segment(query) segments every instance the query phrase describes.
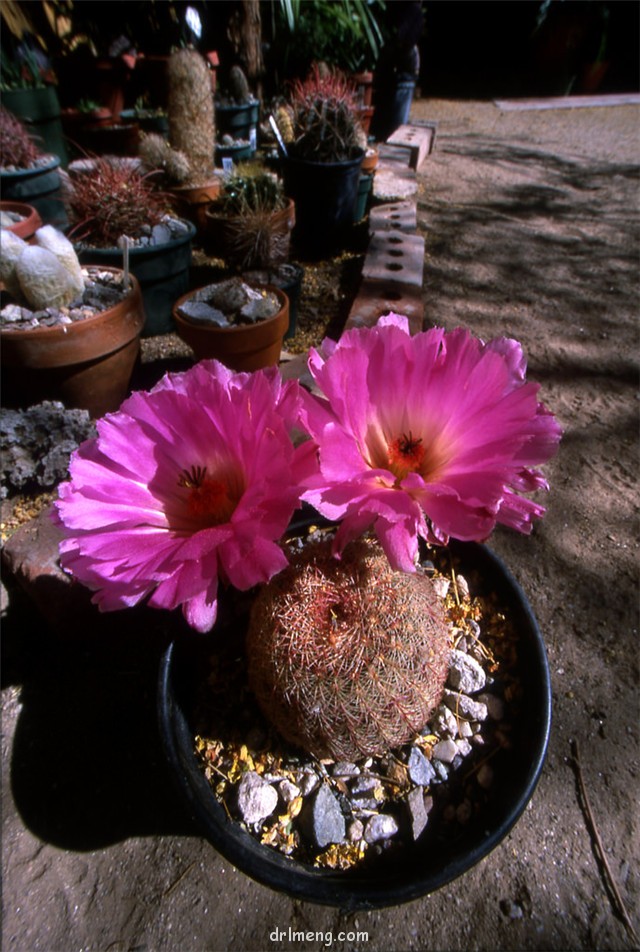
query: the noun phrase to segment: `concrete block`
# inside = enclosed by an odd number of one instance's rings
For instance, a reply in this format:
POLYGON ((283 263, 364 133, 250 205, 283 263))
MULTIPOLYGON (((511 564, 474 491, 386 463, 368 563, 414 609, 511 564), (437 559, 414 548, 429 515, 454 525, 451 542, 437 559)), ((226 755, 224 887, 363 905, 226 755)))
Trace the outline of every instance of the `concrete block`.
POLYGON ((369 214, 369 224, 371 231, 376 232, 387 230, 402 232, 414 232, 417 227, 417 208, 415 202, 407 201, 386 203, 372 207, 369 214))
POLYGON ((432 126, 420 126, 413 124, 407 124, 399 127, 387 141, 387 146, 399 147, 407 150, 409 154, 408 159, 409 167, 414 170, 418 169, 432 149, 436 129, 432 126))
POLYGON ((409 286, 394 286, 391 282, 368 280, 363 282, 351 308, 345 330, 357 327, 370 327, 375 325, 380 317, 391 312, 404 315, 409 319, 409 324, 412 335, 423 329, 424 309, 421 289, 409 286))
POLYGON ((425 241, 422 236, 407 233, 385 231, 372 233, 362 270, 362 276, 364 280, 372 279, 387 282, 392 281, 395 285, 410 286, 421 289, 423 281, 425 241))

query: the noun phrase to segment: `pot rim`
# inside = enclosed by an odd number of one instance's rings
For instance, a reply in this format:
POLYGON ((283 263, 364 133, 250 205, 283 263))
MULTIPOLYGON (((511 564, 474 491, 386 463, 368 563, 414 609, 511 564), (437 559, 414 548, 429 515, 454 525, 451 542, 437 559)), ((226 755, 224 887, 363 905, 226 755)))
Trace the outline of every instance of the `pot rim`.
MULTIPOLYGON (((176 781, 192 817, 196 819, 204 835, 225 858, 256 881, 300 899, 349 910, 381 908, 414 900, 445 886, 476 865, 504 840, 524 811, 538 783, 548 747, 551 719, 551 685, 549 667, 542 635, 523 590, 499 557, 481 543, 452 543, 453 551, 468 553, 468 559, 483 572, 491 573, 492 585, 513 610, 514 620, 523 630, 519 670, 532 696, 520 715, 521 739, 527 750, 514 747, 495 782, 509 787, 475 823, 469 826, 456 842, 446 843, 448 856, 443 856, 442 842, 417 841, 403 849, 401 861, 389 869, 382 863, 369 870, 334 871, 316 868, 285 856, 257 841, 235 821, 230 821, 213 794, 193 752, 193 736, 180 695, 180 664, 190 652, 204 650, 201 642, 195 649, 192 635, 171 642, 160 662, 158 689, 158 715, 161 738, 176 781)), ((311 521, 327 525, 327 521, 318 516, 311 521)), ((299 517, 298 528, 309 521, 299 517)))
MULTIPOLYGON (((80 333, 81 328, 87 328, 93 326, 98 322, 110 318, 113 311, 118 305, 112 305, 104 310, 91 316, 70 324, 49 326, 33 328, 10 329, 0 326, 0 335, 5 338, 4 347, 9 340, 24 338, 30 340, 59 338, 67 338, 69 334, 80 333)), ((139 282, 136 277, 130 272, 129 277, 131 284, 128 294, 117 304, 122 304, 137 294, 141 294, 139 282)), ((98 264, 89 263, 80 265, 84 269, 92 269, 114 273, 122 273, 124 269, 105 266, 98 264)), ((140 330, 144 323, 144 315, 140 326, 140 330)))
POLYGON ((0 176, 14 178, 26 178, 52 171, 60 166, 61 160, 59 156, 50 153, 40 157, 48 159, 47 163, 38 165, 25 169, 7 170, 0 167, 0 176))
MULTIPOLYGON (((140 246, 133 246, 128 249, 130 258, 144 255, 144 253, 155 253, 184 244, 193 240, 197 231, 196 226, 185 218, 174 217, 188 227, 188 232, 177 236, 168 241, 157 244, 140 246)), ((115 246, 100 248, 94 247, 83 242, 72 238, 71 240, 79 254, 90 255, 94 254, 99 257, 102 253, 106 256, 122 252, 115 246)), ((95 266, 101 266, 97 262, 95 266)), ((106 265, 103 270, 107 270, 106 265)))
POLYGON ((200 323, 191 322, 178 313, 178 307, 208 285, 191 290, 180 297, 173 306, 173 316, 178 326, 182 325, 190 330, 201 331, 205 333, 213 333, 224 336, 230 336, 250 333, 256 326, 265 327, 281 318, 283 308, 288 302, 288 298, 285 292, 276 286, 268 284, 269 285, 252 285, 272 292, 277 296, 280 306, 278 311, 270 317, 251 324, 237 325, 229 327, 220 327, 214 324, 208 325, 200 323))

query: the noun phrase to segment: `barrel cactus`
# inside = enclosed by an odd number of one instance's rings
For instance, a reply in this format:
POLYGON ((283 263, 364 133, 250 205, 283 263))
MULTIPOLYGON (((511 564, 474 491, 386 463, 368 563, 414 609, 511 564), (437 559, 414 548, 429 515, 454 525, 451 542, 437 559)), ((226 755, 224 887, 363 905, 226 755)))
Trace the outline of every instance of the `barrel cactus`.
POLYGON ((442 696, 449 666, 450 636, 441 601, 436 594, 430 579, 424 573, 408 574, 392 570, 379 545, 366 538, 349 544, 340 561, 332 556, 330 542, 311 543, 293 558, 289 567, 262 589, 254 604, 247 637, 248 681, 265 715, 285 739, 319 757, 350 760, 381 753, 411 740, 425 725, 442 696))

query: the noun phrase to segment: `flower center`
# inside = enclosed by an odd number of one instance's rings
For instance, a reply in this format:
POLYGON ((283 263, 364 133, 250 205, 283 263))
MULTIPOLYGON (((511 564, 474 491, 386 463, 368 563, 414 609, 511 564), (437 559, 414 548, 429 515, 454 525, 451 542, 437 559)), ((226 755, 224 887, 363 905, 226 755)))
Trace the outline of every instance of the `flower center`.
POLYGON ((189 470, 183 470, 178 479, 178 486, 190 490, 187 499, 187 507, 189 515, 207 527, 212 527, 229 521, 236 507, 237 501, 230 495, 229 488, 223 481, 207 477, 207 467, 194 466, 189 470))
POLYGON ((422 443, 422 439, 413 437, 410 430, 408 435, 404 434, 390 443, 387 448, 388 462, 388 467, 400 481, 410 473, 420 471, 425 455, 425 449, 422 443))

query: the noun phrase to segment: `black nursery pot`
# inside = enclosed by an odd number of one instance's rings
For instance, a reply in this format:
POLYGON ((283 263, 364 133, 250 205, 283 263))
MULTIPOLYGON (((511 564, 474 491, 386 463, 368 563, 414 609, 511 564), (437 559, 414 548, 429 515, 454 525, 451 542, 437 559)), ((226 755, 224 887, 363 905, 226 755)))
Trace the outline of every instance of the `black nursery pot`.
POLYGON ((359 150, 355 158, 342 162, 316 162, 289 156, 283 159, 282 166, 285 194, 294 200, 296 209, 296 225, 293 232, 293 243, 299 253, 315 258, 338 253, 344 247, 354 221, 356 209, 363 151, 359 150))
POLYGON ((547 749, 551 717, 551 690, 548 664, 542 636, 523 591, 503 563, 483 544, 452 544, 453 553, 460 556, 462 573, 476 569, 483 579, 487 591, 493 591, 510 614, 519 633, 518 670, 523 692, 523 701, 512 748, 501 752, 491 760, 494 772, 493 796, 476 819, 453 836, 435 817, 416 843, 409 844, 396 855, 386 855, 371 867, 339 871, 321 869, 292 859, 258 842, 236 822, 229 819, 222 805, 217 801, 194 753, 194 730, 190 721, 195 686, 203 670, 203 661, 213 648, 210 640, 193 637, 170 644, 161 661, 158 702, 159 723, 164 748, 188 810, 212 845, 231 863, 258 882, 299 899, 349 910, 387 907, 416 899, 449 884, 487 856, 509 833, 529 802, 541 773, 547 749))

